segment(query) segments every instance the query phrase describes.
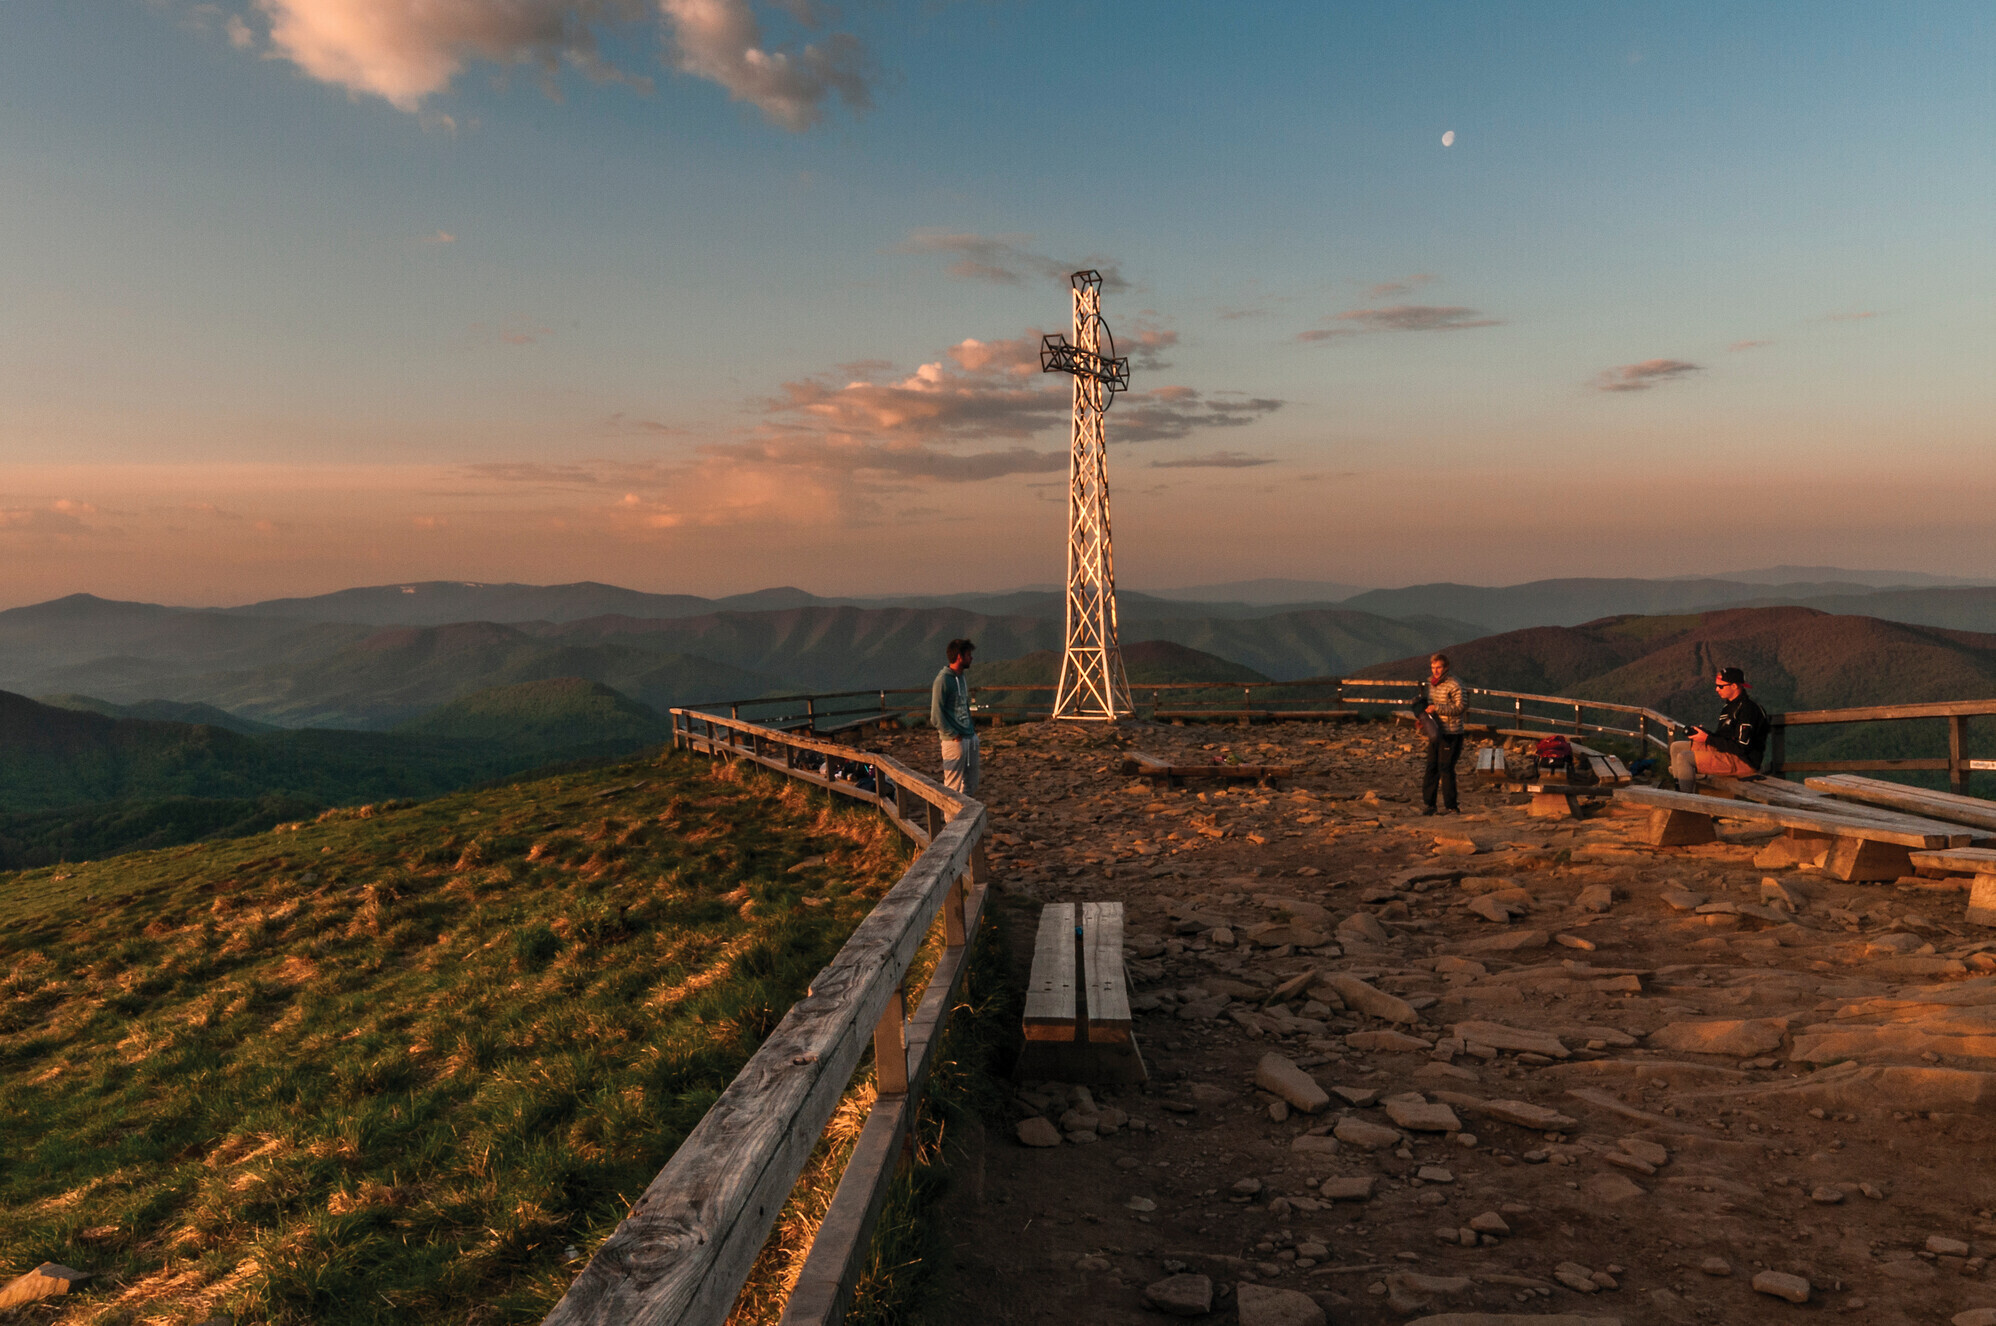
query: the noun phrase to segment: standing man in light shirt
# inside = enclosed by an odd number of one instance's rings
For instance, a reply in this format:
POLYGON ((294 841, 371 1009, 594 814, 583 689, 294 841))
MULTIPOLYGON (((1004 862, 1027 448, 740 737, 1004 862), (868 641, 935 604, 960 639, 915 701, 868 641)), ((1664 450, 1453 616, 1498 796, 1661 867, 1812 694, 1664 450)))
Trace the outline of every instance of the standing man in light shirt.
POLYGON ((975 797, 980 776, 979 742, 972 715, 967 675, 974 650, 973 641, 955 638, 946 647, 947 666, 939 672, 932 686, 931 722, 939 733, 944 785, 948 790, 975 797))
POLYGON ((1442 814, 1458 814, 1458 791, 1455 772, 1464 744, 1464 715, 1466 703, 1462 686, 1451 674, 1449 656, 1438 652, 1431 655, 1426 710, 1435 720, 1439 734, 1428 743, 1423 788, 1424 815, 1436 815, 1439 790, 1442 814))

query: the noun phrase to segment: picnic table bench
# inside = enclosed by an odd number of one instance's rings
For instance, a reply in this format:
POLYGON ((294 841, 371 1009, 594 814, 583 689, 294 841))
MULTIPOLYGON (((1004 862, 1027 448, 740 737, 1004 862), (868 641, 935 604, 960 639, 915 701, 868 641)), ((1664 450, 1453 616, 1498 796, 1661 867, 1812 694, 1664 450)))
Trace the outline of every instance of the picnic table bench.
MULTIPOLYGON (((1777 804, 1737 797, 1711 796, 1632 786, 1617 793, 1618 799, 1652 809, 1649 839, 1652 846, 1677 846, 1713 841, 1715 817, 1784 828, 1791 837, 1831 840, 1825 870, 1836 878, 1847 881, 1893 880, 1912 872, 1911 851, 1969 846, 1973 833, 1962 826, 1853 807, 1858 813, 1830 813, 1813 806, 1777 804)), ((1779 789, 1756 788, 1763 795, 1781 797, 1779 789)))
POLYGON ((1996 834, 1996 803, 1980 798, 1910 786, 1862 776, 1846 774, 1808 777, 1803 782, 1807 788, 1840 800, 1981 828, 1996 834))
POLYGON ((1968 847, 1914 852, 1909 853, 1912 864, 1917 868, 1949 874, 1973 875, 1966 919, 1973 924, 1996 928, 1996 849, 1968 847))
POLYGON ((1025 1042, 1015 1071, 1020 1080, 1043 1079, 1082 1083, 1140 1083, 1148 1076, 1135 1040, 1123 958, 1123 906, 1122 902, 1049 903, 1042 909, 1022 1018, 1025 1042))
MULTIPOLYGON (((1582 796, 1611 797, 1616 788, 1627 785, 1632 779, 1623 763, 1617 757, 1569 740, 1569 747, 1576 760, 1585 763, 1594 781, 1575 781, 1570 778, 1547 777, 1505 782, 1505 790, 1514 793, 1527 793, 1533 796, 1527 811, 1532 817, 1551 818, 1578 817, 1581 813, 1577 798, 1582 796)), ((1479 750, 1478 772, 1483 772, 1483 755, 1495 751, 1498 757, 1495 763, 1500 770, 1504 768, 1501 747, 1487 747, 1479 750)))

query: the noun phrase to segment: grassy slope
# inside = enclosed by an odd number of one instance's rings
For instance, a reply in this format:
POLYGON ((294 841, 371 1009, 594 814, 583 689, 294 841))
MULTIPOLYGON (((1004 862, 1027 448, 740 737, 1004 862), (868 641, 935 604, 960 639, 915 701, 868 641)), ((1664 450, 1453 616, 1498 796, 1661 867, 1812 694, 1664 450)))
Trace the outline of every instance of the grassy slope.
POLYGON ((180 796, 241 799, 278 791, 327 803, 429 795, 555 760, 603 752, 603 748, 560 751, 494 742, 466 741, 419 735, 321 730, 284 731, 250 737, 218 727, 112 717, 43 705, 0 691, 0 812, 34 811, 132 798, 180 796))
POLYGON ((904 862, 901 840, 867 811, 838 809, 753 772, 738 781, 678 756, 465 794, 366 818, 347 811, 291 832, 0 878, 0 1155, 0 1272, 17 1273, 49 1258, 99 1273, 73 1318, 120 1322, 155 1313, 189 1322, 225 1310, 241 1322, 536 1321, 573 1275, 564 1250, 602 1237, 904 862), (787 868, 814 855, 828 860, 798 875, 787 868))
POLYGON ((508 741, 556 749, 609 741, 657 743, 670 737, 669 722, 657 712, 600 683, 570 676, 484 690, 442 707, 396 729, 402 733, 461 739, 508 741))

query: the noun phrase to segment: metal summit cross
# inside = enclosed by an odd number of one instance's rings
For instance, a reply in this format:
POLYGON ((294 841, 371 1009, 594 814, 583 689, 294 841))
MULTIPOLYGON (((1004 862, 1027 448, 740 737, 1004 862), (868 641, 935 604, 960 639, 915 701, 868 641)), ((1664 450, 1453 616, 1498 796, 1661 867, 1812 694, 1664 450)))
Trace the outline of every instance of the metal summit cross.
POLYGON ((1058 334, 1044 335, 1041 354, 1043 372, 1067 372, 1073 379, 1067 558, 1065 647, 1052 717, 1112 721, 1135 712, 1118 642, 1104 428, 1105 414, 1115 395, 1129 386, 1129 360, 1115 357, 1113 338, 1100 313, 1101 274, 1086 269, 1072 274, 1073 342, 1058 334))

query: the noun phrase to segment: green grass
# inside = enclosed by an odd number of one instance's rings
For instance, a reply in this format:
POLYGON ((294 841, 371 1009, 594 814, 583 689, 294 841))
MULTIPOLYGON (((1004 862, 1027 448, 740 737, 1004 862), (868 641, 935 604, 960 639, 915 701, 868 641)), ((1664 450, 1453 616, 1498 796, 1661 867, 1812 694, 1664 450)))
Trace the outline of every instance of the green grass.
POLYGON ((241 1323, 530 1322, 543 1316, 596 1245, 906 862, 907 847, 870 809, 827 807, 822 793, 675 755, 447 797, 389 812, 337 811, 287 832, 0 876, 0 1274, 55 1260, 98 1275, 62 1315, 75 1322, 198 1321, 224 1311, 241 1323))

